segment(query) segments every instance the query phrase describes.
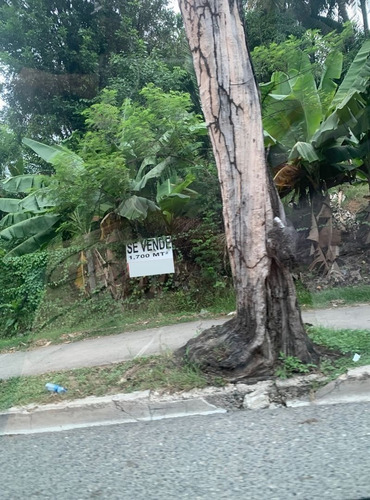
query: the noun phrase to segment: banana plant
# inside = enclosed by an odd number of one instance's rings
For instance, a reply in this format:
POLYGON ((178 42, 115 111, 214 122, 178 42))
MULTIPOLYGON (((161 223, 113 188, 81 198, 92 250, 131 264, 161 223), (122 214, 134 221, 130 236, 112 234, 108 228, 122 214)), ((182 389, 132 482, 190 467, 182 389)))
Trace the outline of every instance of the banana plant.
MULTIPOLYGON (((48 244, 54 239, 62 222, 62 216, 55 211, 55 204, 48 185, 50 180, 47 176, 27 174, 10 177, 1 182, 2 191, 6 193, 7 197, 0 198, 0 210, 5 214, 0 221, 0 239, 13 248, 6 254, 10 256, 31 253, 48 244)), ((24 138, 23 143, 35 151, 44 161, 54 165, 57 157, 62 157, 71 163, 75 169, 83 169, 83 163, 81 158, 62 146, 49 146, 30 139, 24 138)))
MULTIPOLYGON (((17 197, 22 193, 29 193, 23 198, 0 198, 0 210, 6 214, 0 221, 0 238, 9 243, 18 242, 8 254, 15 255, 32 252, 51 241, 58 232, 59 227, 66 227, 69 223, 57 212, 57 208, 49 189, 45 177, 37 175, 26 175, 9 178, 2 182, 2 189, 17 197)), ((197 194, 188 187, 194 180, 194 176, 190 174, 182 181, 174 175, 170 176, 176 163, 174 157, 168 157, 158 163, 156 156, 148 156, 142 163, 135 177, 130 180, 131 196, 120 201, 116 205, 104 196, 104 186, 101 186, 94 199, 99 201, 99 211, 92 207, 91 220, 101 220, 108 212, 114 212, 129 220, 144 220, 150 211, 157 211, 162 213, 165 220, 168 224, 175 215, 179 214, 189 200, 197 194)), ((25 137, 22 142, 29 147, 43 159, 57 168, 61 161, 70 165, 74 172, 84 172, 86 167, 82 158, 66 148, 61 146, 49 146, 25 137)), ((73 209, 70 216, 72 222, 77 209, 73 209)))
POLYGON ((14 247, 6 254, 9 256, 16 255, 20 255, 33 252, 49 242, 55 235, 55 231, 60 215, 49 213, 54 204, 48 195, 47 181, 46 177, 39 175, 21 175, 9 178, 1 182, 1 190, 8 196, 0 198, 0 210, 4 215, 0 221, 0 239, 14 247))
POLYGON ((266 144, 269 146, 269 161, 274 171, 276 183, 283 196, 292 191, 301 192, 308 189, 311 193, 320 192, 328 187, 341 183, 362 164, 360 142, 369 129, 368 122, 369 102, 368 87, 370 75, 370 40, 364 42, 339 87, 336 82, 341 76, 343 55, 336 51, 328 55, 320 83, 316 84, 308 56, 300 51, 290 55, 288 74, 277 72, 273 74, 270 82, 261 86, 266 144))
POLYGON ((176 173, 171 173, 171 168, 175 163, 174 158, 168 157, 157 165, 153 167, 145 174, 145 168, 153 162, 152 158, 144 159, 142 164, 135 179, 131 180, 131 188, 134 193, 131 197, 121 202, 117 209, 118 214, 130 220, 143 220, 147 217, 148 213, 157 211, 161 213, 168 227, 171 227, 174 217, 184 214, 185 207, 191 199, 199 195, 195 191, 190 189, 189 185, 193 183, 195 179, 195 174, 189 173, 184 180, 180 179, 176 173), (156 183, 147 190, 147 182, 151 179, 155 179, 156 183), (155 195, 155 202, 153 199, 155 195))
POLYGON ((270 82, 261 87, 264 116, 265 141, 269 148, 269 161, 273 169, 275 182, 282 197, 294 191, 294 196, 298 195, 298 200, 311 200, 311 228, 308 238, 311 242, 312 266, 325 268, 327 272, 338 272, 335 260, 339 252, 340 235, 332 223, 332 215, 327 193, 327 188, 340 184, 366 169, 368 152, 369 120, 370 41, 365 41, 340 85, 335 82, 341 78, 343 56, 338 52, 332 52, 326 59, 320 83, 316 83, 308 56, 299 51, 290 55, 288 74, 278 72, 273 74, 270 82), (315 209, 313 201, 314 196, 322 200, 315 209))
MULTIPOLYGON (((187 188, 195 179, 193 175, 188 175, 185 181, 178 180, 176 176, 170 176, 176 165, 177 161, 175 157, 170 156, 158 162, 157 156, 153 155, 148 157, 143 160, 135 177, 129 180, 130 189, 133 195, 121 201, 116 208, 106 200, 101 204, 106 211, 111 210, 115 211, 120 215, 130 220, 143 220, 147 215, 149 211, 161 210, 160 205, 166 197, 187 199, 191 197, 180 193, 187 188), (162 180, 162 185, 158 183, 162 180)), ((43 159, 57 168, 61 158, 66 162, 72 163, 74 168, 81 171, 85 168, 83 159, 81 157, 64 147, 56 146, 48 146, 30 139, 24 139, 23 142, 30 147, 43 159)), ((193 197, 194 192, 188 189, 193 197)), ((104 192, 104 185, 100 188, 104 192)), ((166 209, 170 208, 168 202, 166 209)))

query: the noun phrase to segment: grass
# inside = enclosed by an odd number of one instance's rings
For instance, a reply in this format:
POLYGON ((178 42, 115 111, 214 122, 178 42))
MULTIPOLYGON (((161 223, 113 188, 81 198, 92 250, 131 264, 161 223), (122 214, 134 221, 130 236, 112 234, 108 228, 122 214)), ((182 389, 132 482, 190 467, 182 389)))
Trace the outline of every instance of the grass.
POLYGON ((315 343, 322 345, 331 349, 335 349, 344 354, 352 354, 356 353, 363 354, 370 354, 370 330, 355 330, 343 329, 337 330, 321 327, 311 327, 309 330, 309 335, 315 343))
POLYGON ((333 358, 323 359, 320 365, 320 370, 326 375, 335 378, 349 369, 359 366, 370 365, 370 332, 367 330, 353 330, 343 329, 337 330, 321 327, 311 327, 308 331, 310 338, 317 344, 326 348, 334 350, 344 355, 333 360, 333 358), (362 357, 355 363, 352 359, 355 352, 362 357))
POLYGON ((118 334, 128 331, 134 331, 141 330, 190 321, 194 321, 201 317, 208 316, 212 316, 211 312, 202 316, 198 313, 169 314, 150 317, 145 313, 138 312, 136 316, 129 314, 122 315, 121 317, 105 318, 94 317, 91 321, 86 322, 77 329, 68 326, 44 330, 39 332, 26 334, 19 337, 0 339, 0 351, 19 350, 46 345, 47 343, 54 344, 79 341, 88 338, 118 334))
POLYGON ((84 368, 36 376, 16 377, 6 380, 0 380, 0 410, 4 410, 14 406, 21 406, 33 403, 38 404, 54 403, 63 400, 77 399, 89 396, 100 396, 119 393, 128 393, 139 390, 161 390, 171 392, 189 390, 195 388, 202 388, 208 385, 223 385, 224 381, 219 377, 212 377, 204 374, 196 366, 189 364, 179 365, 174 359, 172 355, 162 355, 136 359, 132 361, 101 367, 84 368), (45 388, 47 381, 58 384, 69 389, 65 395, 55 395, 48 392, 45 388))
POLYGON ((346 287, 339 287, 318 291, 313 293, 306 289, 298 282, 297 290, 298 300, 302 307, 311 308, 320 308, 331 307, 335 301, 341 305, 350 305, 370 302, 370 285, 365 285, 346 287))
MULTIPOLYGON (((9 338, 0 338, 0 352, 6 352, 44 346, 50 344, 68 343, 99 336, 112 335, 129 331, 134 331, 191 321, 206 317, 213 318, 227 314, 235 309, 235 297, 229 289, 222 294, 217 295, 212 306, 200 311, 195 304, 184 305, 178 304, 168 305, 172 298, 162 299, 158 298, 145 301, 138 307, 127 306, 119 312, 104 311, 102 306, 96 310, 92 309, 87 319, 80 322, 71 320, 55 322, 48 327, 35 332, 9 338), (178 305, 180 312, 175 311, 178 305)), ((298 280, 296 284, 299 304, 304 308, 320 308, 331 307, 335 301, 339 306, 370 302, 370 285, 347 287, 339 287, 310 293, 298 280)))
MULTIPOLYGON (((210 385, 221 386, 226 383, 222 378, 205 374, 196 366, 192 364, 186 364, 180 365, 171 354, 163 355, 140 358, 127 362, 101 367, 84 368, 35 376, 18 377, 0 381, 0 410, 4 410, 14 406, 21 406, 33 403, 42 404, 87 397, 92 395, 97 396, 119 393, 127 393, 139 390, 157 390, 169 392, 174 392, 190 390, 194 388, 203 388, 210 385), (47 392, 44 385, 48 382, 57 383, 67 388, 68 392, 64 395, 54 395, 47 392)), ((350 368, 363 365, 370 364, 370 332, 363 330, 334 330, 326 328, 311 327, 308 332, 314 343, 329 349, 335 349, 339 355, 336 359, 326 355, 317 370, 331 378, 336 377, 350 368), (361 355, 359 362, 352 362, 353 353, 357 353, 361 355)), ((294 359, 289 360, 285 359, 283 364, 285 377, 298 373, 306 373, 313 370, 313 366, 303 366, 294 359)))
POLYGON ((111 311, 108 307, 106 312, 102 308, 89 310, 88 319, 79 322, 78 316, 73 322, 73 316, 66 321, 60 321, 34 332, 9 338, 0 338, 0 351, 6 352, 44 346, 44 345, 78 341, 88 338, 118 334, 128 331, 134 331, 197 320, 206 317, 213 318, 230 312, 235 309, 235 296, 230 290, 225 290, 225 294, 216 296, 213 305, 205 309, 200 309, 193 305, 170 304, 171 296, 163 299, 158 298, 144 301, 138 307, 128 304, 120 311, 111 311))
POLYGON ((275 373, 280 378, 286 379, 294 375, 318 371, 326 376, 330 379, 334 379, 351 368, 370 364, 370 332, 367 330, 352 330, 344 329, 338 330, 321 327, 311 327, 308 331, 310 338, 321 348, 322 354, 320 365, 304 364, 297 358, 280 353, 278 366, 275 373), (353 361, 353 357, 356 352, 361 356, 357 362, 353 361))

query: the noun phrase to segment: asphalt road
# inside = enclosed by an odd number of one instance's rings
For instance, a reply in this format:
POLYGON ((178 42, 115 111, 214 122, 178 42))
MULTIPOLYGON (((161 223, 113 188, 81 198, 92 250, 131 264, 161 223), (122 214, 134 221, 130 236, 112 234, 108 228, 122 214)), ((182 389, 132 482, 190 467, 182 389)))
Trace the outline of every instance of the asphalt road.
MULTIPOLYGON (((52 345, 28 351, 21 351, 13 353, 0 354, 0 379, 4 379, 17 376, 33 375, 61 370, 72 369, 80 367, 99 366, 131 359, 140 356, 155 354, 178 348, 185 344, 189 339, 215 324, 221 324, 226 321, 226 318, 212 320, 207 319, 133 332, 128 332, 116 335, 89 339, 75 343, 52 345)), ((349 307, 313 310, 303 312, 304 321, 317 325, 328 326, 334 328, 365 329, 370 330, 370 304, 349 307)))
POLYGON ((370 403, 345 405, 237 412, 223 415, 203 416, 95 428, 37 435, 0 437, 2 465, 0 469, 1 499, 39 499, 78 500, 91 499, 150 500, 204 499, 283 500, 295 499, 320 500, 358 500, 370 497, 370 403))

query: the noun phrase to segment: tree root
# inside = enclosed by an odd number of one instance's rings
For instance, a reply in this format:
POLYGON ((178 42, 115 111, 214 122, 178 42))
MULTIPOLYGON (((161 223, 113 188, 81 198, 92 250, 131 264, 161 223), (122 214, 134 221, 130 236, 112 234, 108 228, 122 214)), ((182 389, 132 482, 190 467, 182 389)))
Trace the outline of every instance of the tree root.
MULTIPOLYGON (((221 325, 212 327, 202 332, 199 336, 188 341, 186 345, 177 350, 175 355, 183 361, 196 364, 202 371, 223 376, 230 382, 245 379, 266 379, 274 375, 279 354, 279 350, 269 342, 259 345, 254 342, 254 335, 249 336, 244 324, 236 317, 221 325)), ((306 363, 316 363, 319 357, 312 343, 308 340, 305 351, 305 359, 301 360, 306 363)), ((298 352, 296 357, 300 358, 298 352)))

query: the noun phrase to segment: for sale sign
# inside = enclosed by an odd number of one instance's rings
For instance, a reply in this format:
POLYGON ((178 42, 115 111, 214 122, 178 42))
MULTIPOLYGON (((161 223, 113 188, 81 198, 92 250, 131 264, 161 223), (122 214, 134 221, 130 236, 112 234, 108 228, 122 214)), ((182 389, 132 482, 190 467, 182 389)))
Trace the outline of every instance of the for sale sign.
POLYGON ((164 237, 151 238, 140 241, 141 242, 131 243, 126 246, 126 256, 130 277, 134 277, 156 275, 174 273, 174 268, 172 244, 170 236, 162 236, 164 237))

